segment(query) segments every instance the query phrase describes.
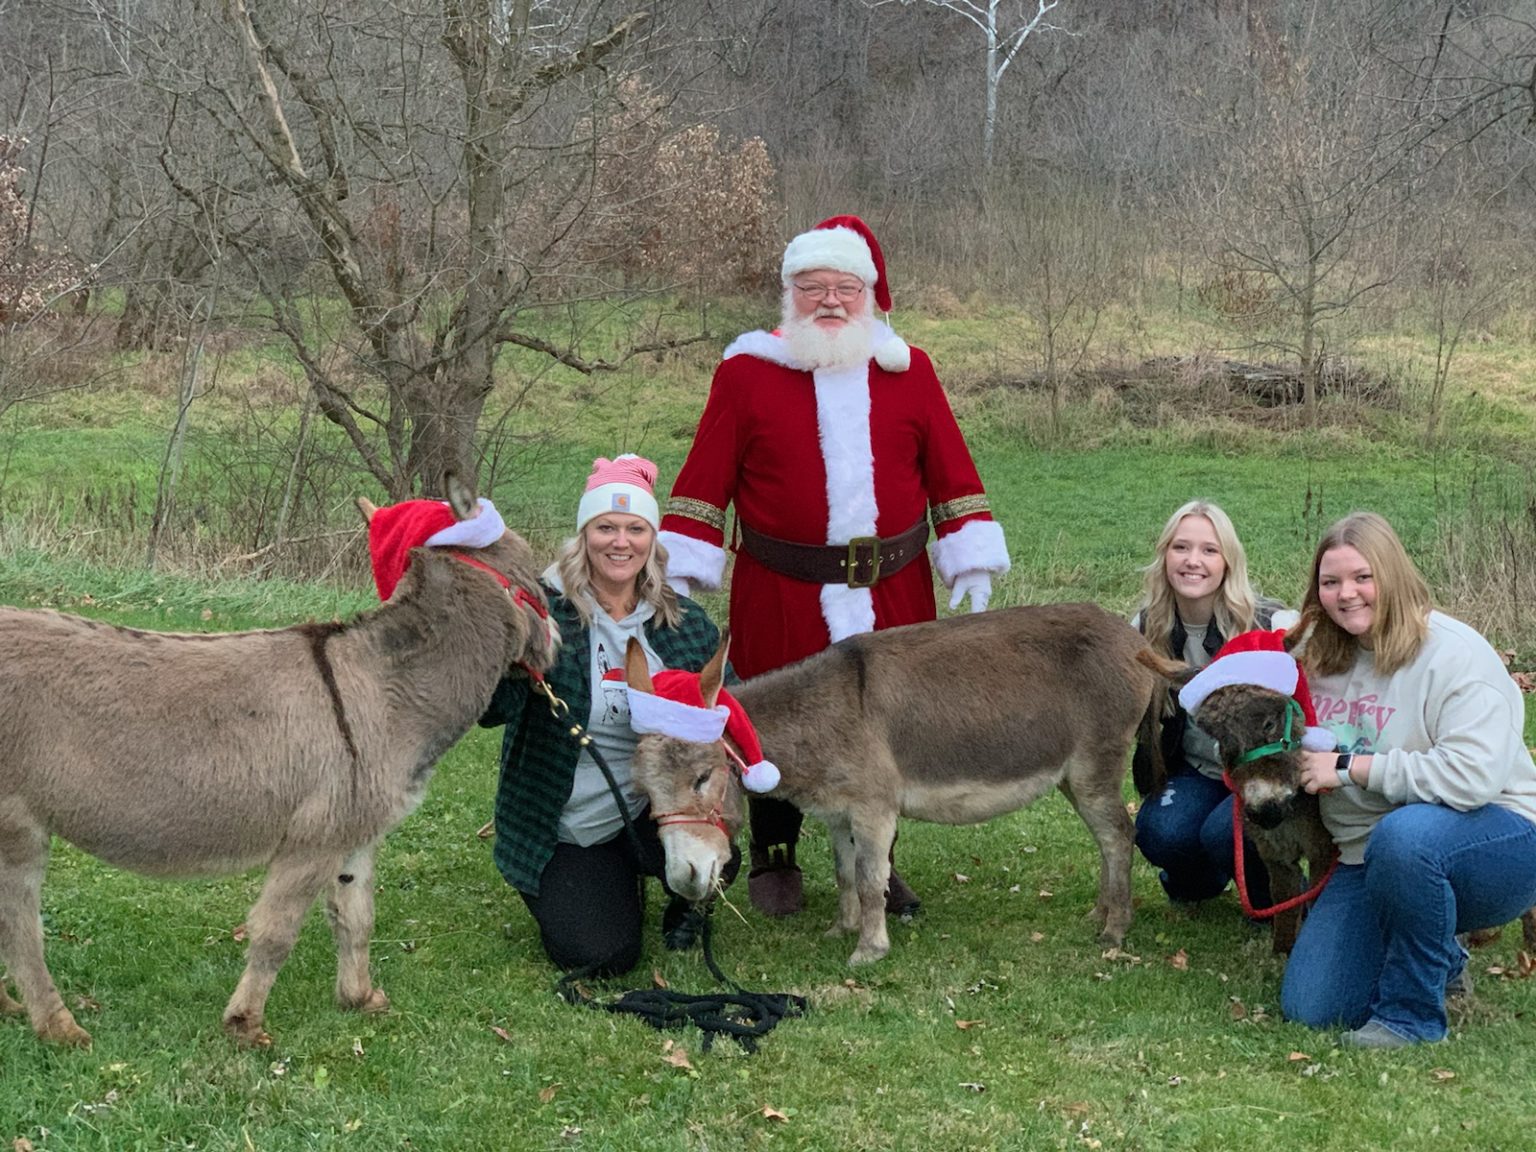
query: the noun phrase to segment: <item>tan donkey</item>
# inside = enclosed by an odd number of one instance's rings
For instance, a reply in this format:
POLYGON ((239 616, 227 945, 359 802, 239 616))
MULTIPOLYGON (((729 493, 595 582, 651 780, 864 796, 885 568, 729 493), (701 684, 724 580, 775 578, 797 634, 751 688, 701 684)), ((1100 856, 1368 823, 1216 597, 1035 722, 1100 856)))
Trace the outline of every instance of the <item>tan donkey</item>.
POLYGON ((115 866, 154 876, 225 874, 265 866, 265 886, 248 916, 248 962, 222 1018, 227 1031, 248 1045, 271 1042, 263 1027, 264 1003, 309 908, 323 889, 338 955, 336 998, 343 1007, 381 1012, 389 1002, 369 974, 375 846, 422 798, 437 759, 480 717, 502 675, 513 666, 548 667, 555 647, 529 546, 459 484, 450 483, 450 510, 434 501, 413 501, 382 510, 358 501, 369 521, 376 574, 382 558, 405 572, 386 604, 349 622, 305 625, 278 630, 199 635, 144 632, 51 612, 0 609, 0 949, 25 1008, 0 989, 0 1012, 26 1013, 44 1041, 88 1046, 90 1039, 64 1004, 44 964, 40 886, 53 834, 115 866), (416 548, 407 527, 412 509, 434 524, 433 539, 483 542, 416 548))
MULTIPOLYGON (((800 663, 759 677, 732 689, 781 778, 770 794, 790 801, 826 822, 835 858, 840 913, 830 934, 858 932, 852 965, 878 960, 890 950, 883 903, 891 848, 899 816, 950 824, 978 823, 1025 806, 1055 787, 1067 797, 1098 843, 1101 860, 1098 899, 1093 912, 1103 944, 1120 945, 1132 919, 1130 881, 1134 830, 1121 791, 1133 739, 1143 725, 1155 725, 1162 679, 1137 659, 1145 640, 1124 621, 1089 603, 1002 609, 882 631, 844 640, 800 663)), ((704 855, 728 856, 730 846, 718 824, 719 784, 731 775, 727 746, 651 734, 642 739, 634 757, 635 779, 651 798, 653 811, 666 815, 669 884, 687 898, 702 899, 710 893, 687 888, 688 878, 718 875, 704 855)), ((713 706, 720 687, 720 659, 698 678, 703 702, 713 706)), ((631 691, 652 691, 643 656, 627 666, 631 691)))

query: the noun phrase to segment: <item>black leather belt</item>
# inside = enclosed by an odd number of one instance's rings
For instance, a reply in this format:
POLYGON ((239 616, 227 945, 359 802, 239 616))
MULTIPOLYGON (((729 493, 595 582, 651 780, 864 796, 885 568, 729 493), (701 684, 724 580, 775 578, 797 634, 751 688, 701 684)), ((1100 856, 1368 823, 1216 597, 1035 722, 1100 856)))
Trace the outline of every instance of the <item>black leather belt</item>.
POLYGON ((928 536, 927 518, 920 518, 912 527, 895 537, 883 539, 873 536, 852 538, 846 545, 812 545, 783 540, 760 532, 738 519, 737 524, 742 544, 748 554, 774 572, 796 579, 816 584, 844 584, 851 588, 873 587, 881 578, 893 575, 921 553, 928 536))

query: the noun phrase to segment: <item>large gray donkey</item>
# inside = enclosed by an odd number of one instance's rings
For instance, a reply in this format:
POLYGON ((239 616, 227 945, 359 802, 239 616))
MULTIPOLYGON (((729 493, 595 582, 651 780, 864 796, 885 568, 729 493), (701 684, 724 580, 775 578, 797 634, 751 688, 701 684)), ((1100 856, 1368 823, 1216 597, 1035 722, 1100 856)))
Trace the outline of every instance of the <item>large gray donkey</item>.
MULTIPOLYGON (((44 611, 0 609, 0 950, 26 1009, 0 988, 0 1013, 26 1013, 44 1041, 88 1046, 91 1040, 62 1001, 44 962, 39 896, 52 834, 118 867, 160 876, 223 874, 266 866, 266 882, 248 917, 248 963, 222 1018, 227 1032, 247 1045, 271 1043, 263 1027, 264 1004, 310 905, 329 884, 327 910, 338 953, 336 998, 343 1007, 382 1012, 389 1001, 370 981, 368 953, 373 923, 373 859, 376 843, 420 802, 437 759, 481 716, 502 674, 517 666, 547 668, 556 649, 530 548, 517 534, 507 532, 485 548, 418 548, 388 603, 347 623, 306 624, 279 630, 199 635, 152 633, 44 611)), ((450 507, 460 523, 476 515, 476 503, 462 485, 450 482, 450 507)), ((370 522, 377 509, 358 501, 370 522)))

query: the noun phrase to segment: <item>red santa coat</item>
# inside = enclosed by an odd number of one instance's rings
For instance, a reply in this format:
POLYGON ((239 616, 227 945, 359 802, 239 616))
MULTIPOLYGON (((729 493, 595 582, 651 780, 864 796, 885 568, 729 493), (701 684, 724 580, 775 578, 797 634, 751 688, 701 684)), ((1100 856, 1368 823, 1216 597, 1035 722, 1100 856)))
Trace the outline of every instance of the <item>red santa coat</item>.
MULTIPOLYGON (((661 539, 669 550, 669 572, 717 588, 723 576, 725 508, 734 501, 738 518, 764 534, 799 543, 840 545, 860 536, 895 537, 913 526, 931 510, 938 538, 929 548, 945 585, 967 570, 1005 571, 1009 564, 1001 526, 993 522, 974 462, 927 355, 913 348, 906 371, 888 371, 873 361, 850 368, 804 370, 793 367, 780 337, 756 331, 736 340, 716 372, 703 416, 661 524, 661 539)), ((730 595, 733 665, 746 678, 803 659, 846 635, 934 619, 936 610, 929 559, 923 554, 870 589, 810 583, 778 574, 738 548, 730 595)))

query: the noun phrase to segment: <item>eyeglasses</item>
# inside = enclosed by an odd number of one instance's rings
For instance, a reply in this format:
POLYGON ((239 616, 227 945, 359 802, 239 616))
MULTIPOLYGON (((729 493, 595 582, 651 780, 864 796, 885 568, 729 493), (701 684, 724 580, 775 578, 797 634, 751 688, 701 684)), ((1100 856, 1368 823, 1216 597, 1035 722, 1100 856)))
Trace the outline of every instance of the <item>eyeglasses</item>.
POLYGON ((860 296, 866 288, 863 284, 849 284, 831 285, 816 283, 803 283, 797 282, 793 284, 794 290, 809 300, 823 301, 828 295, 833 295, 842 303, 852 302, 860 296))

